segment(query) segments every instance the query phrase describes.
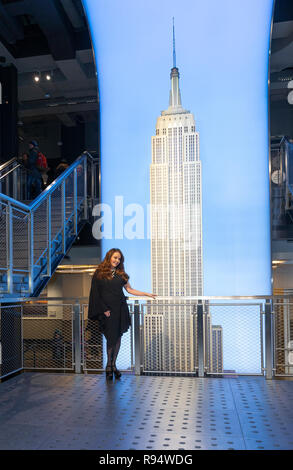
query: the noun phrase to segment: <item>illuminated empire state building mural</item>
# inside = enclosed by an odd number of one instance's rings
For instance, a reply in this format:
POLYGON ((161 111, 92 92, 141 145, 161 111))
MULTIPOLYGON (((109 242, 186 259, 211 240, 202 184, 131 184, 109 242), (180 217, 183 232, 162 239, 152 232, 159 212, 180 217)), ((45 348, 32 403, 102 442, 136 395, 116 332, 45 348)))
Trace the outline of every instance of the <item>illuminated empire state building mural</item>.
MULTIPOLYGON (((199 135, 196 131, 194 115, 182 107, 179 83, 179 71, 176 64, 174 23, 173 25, 173 66, 171 70, 171 86, 168 110, 161 112, 156 125, 156 135, 152 137, 152 162, 150 167, 151 237, 151 275, 152 291, 159 296, 170 297, 203 296, 202 235, 201 166, 199 150, 199 135)), ((162 306, 156 305, 159 301, 149 306, 144 323, 145 369, 155 370, 192 371, 196 366, 196 356, 192 355, 196 324, 191 305, 183 306, 167 300, 162 306)), ((212 336, 206 330, 205 335, 212 336)))
POLYGON ((173 68, 171 70, 171 85, 169 105, 168 109, 157 119, 156 134, 152 139, 152 161, 150 171, 151 232, 151 254, 152 288, 158 295, 167 296, 194 296, 203 294, 202 243, 201 186, 201 164, 199 156, 199 135, 195 130, 195 124, 194 115, 182 108, 179 84, 179 71, 176 65, 175 54, 174 50, 173 68))

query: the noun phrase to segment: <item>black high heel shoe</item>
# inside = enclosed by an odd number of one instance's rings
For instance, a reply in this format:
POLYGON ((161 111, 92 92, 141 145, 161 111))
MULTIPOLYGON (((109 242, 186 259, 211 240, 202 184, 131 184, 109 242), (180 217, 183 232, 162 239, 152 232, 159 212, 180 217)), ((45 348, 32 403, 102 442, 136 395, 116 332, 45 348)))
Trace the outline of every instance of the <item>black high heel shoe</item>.
POLYGON ((117 368, 116 365, 112 365, 112 371, 114 372, 115 378, 120 378, 122 374, 121 373, 117 368))
POLYGON ((106 379, 110 380, 113 379, 113 371, 112 366, 107 366, 105 371, 106 373, 106 379))

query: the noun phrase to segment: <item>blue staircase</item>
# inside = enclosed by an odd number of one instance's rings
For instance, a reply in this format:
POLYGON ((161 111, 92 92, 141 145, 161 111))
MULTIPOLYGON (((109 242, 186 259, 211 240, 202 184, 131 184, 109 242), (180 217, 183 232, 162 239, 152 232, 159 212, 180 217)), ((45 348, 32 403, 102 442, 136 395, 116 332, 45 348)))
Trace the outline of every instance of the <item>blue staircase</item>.
POLYGON ((49 280, 57 267, 74 242, 79 233, 89 218, 93 205, 97 203, 97 186, 99 170, 98 160, 93 158, 88 152, 84 153, 33 201, 26 201, 23 196, 26 178, 24 168, 13 159, 4 166, 0 167, 0 187, 3 192, 0 193, 0 301, 7 299, 38 296, 49 280))

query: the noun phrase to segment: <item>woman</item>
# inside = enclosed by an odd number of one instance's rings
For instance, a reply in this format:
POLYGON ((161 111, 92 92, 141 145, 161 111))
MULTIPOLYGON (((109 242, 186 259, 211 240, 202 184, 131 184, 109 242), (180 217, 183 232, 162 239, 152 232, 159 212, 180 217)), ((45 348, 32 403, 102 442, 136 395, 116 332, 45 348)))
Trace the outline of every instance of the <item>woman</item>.
POLYGON ((114 372, 116 378, 120 377, 121 373, 116 366, 116 360, 119 352, 121 341, 121 337, 128 329, 131 323, 129 311, 123 291, 123 286, 129 294, 140 296, 145 296, 155 298, 154 294, 137 291, 131 287, 128 281, 130 277, 125 273, 124 266, 124 257, 122 253, 119 249, 113 248, 107 252, 105 258, 99 265, 93 276, 89 299, 88 316, 89 320, 100 320, 101 329, 107 340, 107 354, 106 377, 112 380, 114 372))

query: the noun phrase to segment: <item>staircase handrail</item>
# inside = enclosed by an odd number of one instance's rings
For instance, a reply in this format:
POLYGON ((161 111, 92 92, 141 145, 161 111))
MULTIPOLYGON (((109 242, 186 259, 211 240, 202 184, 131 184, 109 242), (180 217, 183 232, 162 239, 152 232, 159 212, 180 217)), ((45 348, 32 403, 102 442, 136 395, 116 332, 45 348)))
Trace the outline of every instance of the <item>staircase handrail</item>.
MULTIPOLYGON (((22 164, 18 162, 18 164, 17 165, 13 167, 5 173, 0 176, 0 181, 4 178, 8 176, 9 174, 13 172, 18 168, 23 166, 22 164)), ((0 171, 1 173, 1 169, 0 171)))
POLYGON ((12 205, 17 207, 29 213, 31 211, 30 206, 24 203, 2 193, 0 193, 0 200, 3 200, 11 204, 12 205))
MULTIPOLYGON (((55 190, 67 177, 74 169, 78 166, 85 156, 89 158, 94 162, 98 161, 98 158, 92 157, 90 153, 85 150, 67 169, 63 171, 61 175, 60 175, 38 196, 33 200, 30 203, 26 204, 0 192, 0 198, 22 209, 30 212, 36 209, 48 196, 50 194, 55 191, 55 190)), ((17 159, 11 159, 10 162, 13 160, 17 161, 17 159)))
POLYGON ((15 162, 18 162, 18 159, 15 157, 13 157, 13 158, 7 161, 0 165, 0 172, 5 169, 5 168, 9 166, 15 162))
POLYGON ((47 188, 32 201, 26 203, 8 195, 0 192, 0 202, 1 222, 5 226, 3 238, 4 244, 3 266, 1 266, 1 276, 7 284, 3 291, 4 293, 13 294, 14 273, 28 273, 28 291, 25 286, 22 291, 33 295, 51 276, 60 261, 72 244, 82 226, 88 219, 91 207, 96 197, 98 176, 95 166, 99 159, 93 157, 88 151, 84 151, 81 155, 52 182, 47 188), (22 263, 15 267, 15 259, 14 250, 19 250, 19 245, 13 243, 13 236, 18 229, 18 242, 25 241, 25 246, 23 251, 24 257, 20 257, 22 263), (57 219, 57 225, 53 223, 54 205, 61 211, 57 219), (41 232, 41 236, 36 244, 35 240, 41 232), (88 175, 92 178, 88 184, 88 175), (43 231, 39 231, 40 226, 43 231))

